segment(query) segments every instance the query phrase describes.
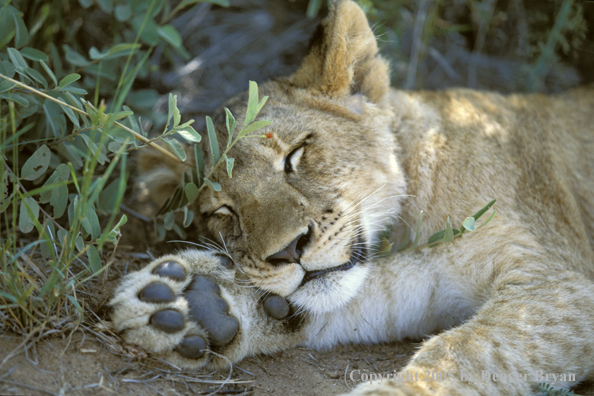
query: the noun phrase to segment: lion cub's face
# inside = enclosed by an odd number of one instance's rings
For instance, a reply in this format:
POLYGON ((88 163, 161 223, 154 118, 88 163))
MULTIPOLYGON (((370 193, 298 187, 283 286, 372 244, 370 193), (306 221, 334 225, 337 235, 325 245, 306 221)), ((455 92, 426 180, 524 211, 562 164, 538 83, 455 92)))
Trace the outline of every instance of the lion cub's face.
MULTIPOLYGON (((376 235, 397 211, 404 186, 403 176, 395 157, 395 143, 389 127, 392 114, 385 102, 388 78, 385 62, 378 56, 374 38, 360 9, 352 2, 340 2, 324 22, 310 53, 297 73, 290 77, 260 85, 260 96, 270 96, 258 119, 271 119, 273 123, 257 134, 272 132, 272 138, 249 137, 239 141, 228 155, 236 159, 232 179, 221 168, 214 178, 222 185, 222 191, 216 193, 208 188, 200 198, 200 208, 211 232, 223 242, 256 286, 288 298, 298 306, 314 312, 324 312, 346 303, 357 291, 366 277, 371 246, 376 235), (329 64, 328 60, 341 56, 342 66, 329 64)), ((227 104, 234 115, 244 114, 248 98, 244 93, 227 104)), ((227 139, 222 110, 214 119, 220 143, 223 147, 227 139)))

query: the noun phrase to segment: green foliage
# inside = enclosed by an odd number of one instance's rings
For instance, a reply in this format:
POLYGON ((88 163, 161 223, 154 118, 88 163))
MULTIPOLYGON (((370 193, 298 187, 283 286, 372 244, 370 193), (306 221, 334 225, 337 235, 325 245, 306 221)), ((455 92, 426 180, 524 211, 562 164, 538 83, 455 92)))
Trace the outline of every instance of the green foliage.
MULTIPOLYGON (((439 245, 452 242, 454 239, 462 237, 464 233, 474 231, 486 225, 494 218, 496 211, 494 210, 486 221, 476 228, 475 222, 481 217, 495 204, 496 200, 494 199, 487 204, 473 215, 466 218, 459 228, 452 228, 449 216, 446 220, 446 224, 444 229, 432 235, 424 245, 419 245, 420 239, 420 232, 423 216, 423 211, 420 212, 415 230, 415 236, 411 243, 408 230, 412 227, 407 225, 404 237, 397 250, 398 253, 408 252, 422 248, 432 248, 439 245)), ((388 242, 392 229, 388 228, 380 237, 380 241, 374 249, 379 256, 386 256, 392 253, 393 243, 388 242)))
MULTIPOLYGON (((256 82, 250 81, 249 86, 248 102, 245 119, 242 128, 235 135, 236 121, 230 110, 225 107, 226 119, 226 128, 227 136, 225 149, 221 155, 216 131, 211 118, 206 115, 206 123, 209 147, 212 160, 212 165, 210 169, 205 169, 204 160, 201 152, 196 145, 194 150, 195 168, 184 174, 181 186, 177 187, 171 196, 163 204, 157 213, 155 220, 155 228, 156 234, 160 240, 164 239, 167 230, 173 230, 182 238, 186 237, 183 228, 188 228, 195 214, 188 207, 196 201, 201 190, 206 187, 210 188, 214 191, 221 191, 221 185, 217 182, 211 180, 214 171, 224 163, 226 167, 228 177, 232 179, 232 171, 235 159, 228 156, 230 150, 241 138, 250 137, 271 138, 271 133, 264 135, 251 134, 272 122, 268 120, 255 121, 256 117, 268 99, 267 95, 259 101, 258 88, 256 82), (178 224, 181 216, 176 216, 176 212, 183 215, 182 227, 178 224)), ((170 95, 170 117, 175 118, 176 107, 175 102, 170 95)), ((194 142, 200 142, 200 136, 191 134, 187 139, 194 142)))
POLYGON ((574 393, 568 390, 555 388, 550 384, 548 383, 540 383, 538 387, 538 392, 545 395, 550 396, 579 396, 574 393))
POLYGON ((452 86, 465 86, 510 91, 549 91, 569 87, 578 83, 576 70, 567 66, 573 65, 587 73, 590 61, 576 61, 579 53, 583 58, 594 49, 588 27, 592 14, 587 12, 588 2, 569 0, 534 2, 519 0, 512 3, 492 0, 445 0, 425 1, 403 0, 356 0, 366 13, 384 54, 393 65, 392 82, 394 86, 406 88, 442 88, 452 86))
MULTIPOLYGON (((151 141, 134 114, 150 114, 158 94, 141 93, 144 97, 155 98, 144 102, 134 100, 134 80, 148 71, 148 58, 155 48, 166 53, 171 50, 186 56, 179 33, 167 22, 180 10, 197 1, 183 1, 172 9, 170 0, 128 1, 114 4, 113 0, 80 0, 78 11, 89 8, 109 15, 115 28, 104 49, 86 48, 72 35, 69 40, 54 40, 59 35, 70 36, 72 32, 63 28, 73 25, 63 13, 76 11, 78 4, 72 3, 65 9, 62 2, 0 0, 0 225, 0 308, 6 327, 15 331, 28 332, 40 327, 62 327, 74 318, 82 320, 84 303, 79 302, 78 291, 89 280, 104 272, 113 261, 121 230, 128 220, 119 211, 128 180, 127 152, 151 145, 176 160, 183 161, 188 157, 176 137, 198 143, 202 137, 191 127, 193 120, 182 123, 175 96, 170 95, 169 117, 153 117, 154 125, 164 125, 163 133, 151 141), (171 151, 155 144, 154 140, 164 141, 171 151), (105 263, 101 260, 110 250, 112 258, 105 263), (52 43, 61 41, 70 43, 58 48, 52 43)), ((190 223, 194 215, 186 211, 183 224, 190 223)), ((188 195, 195 199, 198 192, 189 187, 188 195)))

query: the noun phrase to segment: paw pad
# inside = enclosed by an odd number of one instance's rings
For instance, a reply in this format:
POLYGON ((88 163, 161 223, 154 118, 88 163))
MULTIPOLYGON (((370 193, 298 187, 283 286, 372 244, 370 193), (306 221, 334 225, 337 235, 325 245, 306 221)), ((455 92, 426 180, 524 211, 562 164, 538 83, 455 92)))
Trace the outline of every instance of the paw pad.
POLYGON ((184 319, 183 315, 179 312, 175 310, 170 309, 166 309, 161 311, 156 312, 150 319, 151 325, 160 330, 167 333, 174 333, 178 332, 182 330, 184 326, 184 319))
POLYGON ((271 317, 278 320, 281 320, 287 317, 289 313, 289 305, 285 299, 277 295, 273 295, 268 297, 264 300, 263 305, 265 312, 271 317))
POLYGON ((175 349, 179 354, 186 358, 193 359, 197 359, 202 357, 206 348, 206 344, 205 340, 201 337, 196 335, 191 335, 183 338, 182 342, 178 345, 175 349))
POLYGON ((141 291, 138 296, 139 300, 146 302, 154 302, 158 303, 163 302, 172 302, 175 298, 173 291, 165 284, 160 282, 156 282, 150 284, 143 289, 141 291))
POLYGON ((220 297, 220 287, 212 280, 203 276, 197 276, 190 285, 189 289, 185 295, 189 305, 190 311, 190 317, 201 325, 208 331, 212 345, 219 347, 229 344, 239 330, 239 323, 234 317, 228 316, 229 307, 225 300, 220 297), (210 309, 203 309, 208 306, 210 309))
POLYGON ((153 271, 153 273, 160 276, 169 278, 177 281, 181 281, 185 280, 186 276, 186 272, 184 268, 181 264, 174 261, 167 261, 157 266, 153 271))

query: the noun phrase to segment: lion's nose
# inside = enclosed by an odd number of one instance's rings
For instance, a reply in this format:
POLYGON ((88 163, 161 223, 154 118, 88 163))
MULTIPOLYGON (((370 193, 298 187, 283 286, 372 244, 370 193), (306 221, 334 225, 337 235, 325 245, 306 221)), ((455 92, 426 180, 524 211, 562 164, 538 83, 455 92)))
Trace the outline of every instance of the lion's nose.
POLYGON ((266 258, 266 261, 276 266, 283 264, 294 263, 298 263, 301 257, 304 248, 310 240, 311 232, 311 228, 305 233, 301 234, 294 239, 287 247, 280 251, 266 258))

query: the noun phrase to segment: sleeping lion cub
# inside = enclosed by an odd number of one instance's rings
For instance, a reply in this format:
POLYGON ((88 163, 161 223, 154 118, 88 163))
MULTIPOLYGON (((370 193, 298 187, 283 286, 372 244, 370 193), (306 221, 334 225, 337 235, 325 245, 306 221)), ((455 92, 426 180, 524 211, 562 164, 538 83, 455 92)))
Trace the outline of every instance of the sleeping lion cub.
MULTIPOLYGON (((441 92, 406 92, 389 89, 389 65, 380 55, 364 13, 353 1, 336 1, 313 37, 310 53, 295 74, 260 85, 260 93, 271 96, 260 117, 275 121, 264 130, 273 137, 241 139, 230 154, 237 160, 231 179, 221 167, 214 179, 222 185, 222 192, 205 189, 198 202, 202 220, 229 252, 188 250, 157 259, 141 271, 127 275, 113 297, 113 325, 130 342, 159 354, 179 366, 191 368, 224 366, 255 354, 270 353, 300 345, 321 349, 342 343, 376 343, 437 334, 425 342, 405 368, 378 384, 364 384, 354 389, 353 395, 532 395, 540 382, 554 382, 554 387, 569 388, 594 373, 594 90, 578 89, 558 96, 497 94, 458 89, 441 92), (487 226, 437 247, 380 257, 372 249, 387 226, 392 226, 392 240, 400 242, 408 226, 412 236, 420 210, 425 214, 420 231, 421 242, 443 227, 448 216, 457 225, 492 199, 497 199, 498 215, 487 226)), ((240 95, 226 105, 236 115, 245 114, 247 95, 240 95)), ((215 119, 221 145, 227 140, 222 110, 215 119)), ((169 181, 155 176, 149 183, 155 194, 169 181)))

